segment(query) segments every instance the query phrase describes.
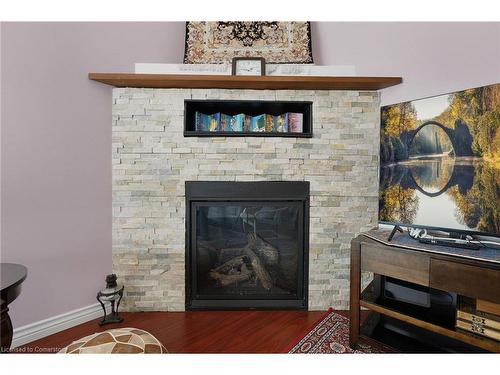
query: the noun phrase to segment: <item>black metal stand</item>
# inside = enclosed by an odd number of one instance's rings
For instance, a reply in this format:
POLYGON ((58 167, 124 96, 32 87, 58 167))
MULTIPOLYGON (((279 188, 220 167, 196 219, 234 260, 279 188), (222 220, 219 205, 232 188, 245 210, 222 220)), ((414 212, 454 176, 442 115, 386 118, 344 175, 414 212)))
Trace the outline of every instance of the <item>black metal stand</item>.
POLYGON ((104 313, 104 317, 99 323, 101 326, 106 324, 115 323, 121 323, 124 319, 118 315, 118 311, 119 305, 123 296, 124 286, 123 286, 117 291, 112 293, 108 293, 98 292, 97 297, 96 297, 103 309, 104 313), (104 302, 109 302, 111 306, 111 312, 108 316, 106 313, 106 310, 104 302), (118 299, 106 299, 107 297, 111 297, 113 296, 118 296, 118 299), (116 302, 116 307, 114 306, 116 302))
POLYGON ((398 231, 400 232, 403 233, 403 229, 398 225, 395 225, 390 234, 388 238, 389 243, 390 242, 394 236, 397 230, 398 231))

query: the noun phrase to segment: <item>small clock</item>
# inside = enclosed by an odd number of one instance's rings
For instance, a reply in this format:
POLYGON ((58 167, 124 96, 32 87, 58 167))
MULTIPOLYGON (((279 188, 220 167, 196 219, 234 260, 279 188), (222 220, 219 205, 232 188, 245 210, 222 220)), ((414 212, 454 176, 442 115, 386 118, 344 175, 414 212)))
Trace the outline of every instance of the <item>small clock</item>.
POLYGON ((261 76, 265 76, 265 59, 260 57, 235 57, 232 61, 232 75, 242 75, 261 76))

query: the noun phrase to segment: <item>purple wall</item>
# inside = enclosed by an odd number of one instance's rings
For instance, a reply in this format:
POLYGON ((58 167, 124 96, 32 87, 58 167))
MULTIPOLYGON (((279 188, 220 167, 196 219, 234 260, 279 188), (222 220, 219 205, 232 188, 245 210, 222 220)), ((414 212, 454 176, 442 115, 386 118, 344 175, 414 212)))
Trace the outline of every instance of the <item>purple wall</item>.
MULTIPOLYGON (((1 27, 1 110, 2 246, 1 261, 24 263, 30 270, 22 295, 11 305, 14 326, 21 326, 94 303, 96 291, 103 286, 104 278, 111 268, 111 88, 88 80, 87 72, 133 72, 135 62, 181 62, 184 48, 184 23, 3 23, 1 27)), ((409 23, 313 23, 313 47, 316 64, 355 64, 359 75, 402 75, 405 84, 383 91, 383 104, 497 82, 500 76, 500 23, 484 23, 409 23)))
POLYGON ((20 326, 95 303, 96 291, 104 285, 104 278, 111 268, 111 87, 87 80, 87 72, 122 72, 133 71, 135 62, 182 62, 184 23, 10 23, 2 25, 2 166, 2 261, 22 263, 28 267, 29 273, 21 295, 10 307, 14 326, 20 326))
POLYGON ((500 82, 500 23, 477 23, 471 22, 443 23, 416 22, 410 23, 355 23, 322 22, 313 24, 313 47, 317 64, 355 64, 358 75, 403 76, 403 84, 382 91, 382 105, 426 97, 493 83, 500 82))

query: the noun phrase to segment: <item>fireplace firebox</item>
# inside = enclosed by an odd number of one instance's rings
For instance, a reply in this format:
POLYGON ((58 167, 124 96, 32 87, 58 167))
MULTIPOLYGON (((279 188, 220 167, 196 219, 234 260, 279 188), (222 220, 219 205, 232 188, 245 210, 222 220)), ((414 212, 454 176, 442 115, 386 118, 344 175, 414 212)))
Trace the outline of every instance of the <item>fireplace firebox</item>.
POLYGON ((186 310, 207 309, 307 309, 308 283, 309 203, 309 183, 301 181, 245 182, 187 181, 186 188, 186 310))

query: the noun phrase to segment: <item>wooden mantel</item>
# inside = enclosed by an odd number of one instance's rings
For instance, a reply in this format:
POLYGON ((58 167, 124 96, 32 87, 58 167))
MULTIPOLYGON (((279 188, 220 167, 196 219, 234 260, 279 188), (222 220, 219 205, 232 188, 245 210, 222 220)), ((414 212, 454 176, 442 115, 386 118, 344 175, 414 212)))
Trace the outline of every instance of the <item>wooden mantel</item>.
POLYGON ((189 88, 208 89, 212 88, 219 89, 269 89, 273 90, 280 89, 311 90, 378 90, 402 83, 402 77, 343 77, 297 76, 240 76, 218 75, 188 75, 154 74, 110 73, 89 73, 89 79, 117 87, 154 88, 189 88))

